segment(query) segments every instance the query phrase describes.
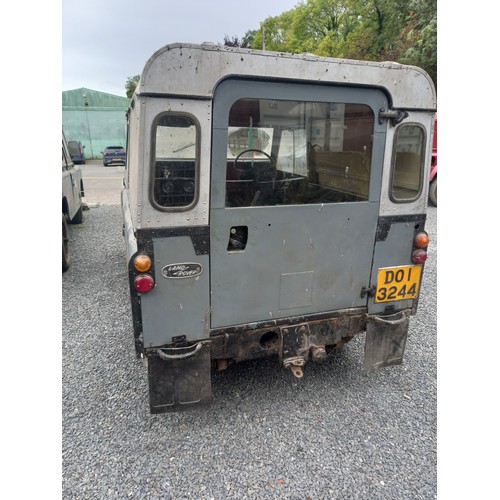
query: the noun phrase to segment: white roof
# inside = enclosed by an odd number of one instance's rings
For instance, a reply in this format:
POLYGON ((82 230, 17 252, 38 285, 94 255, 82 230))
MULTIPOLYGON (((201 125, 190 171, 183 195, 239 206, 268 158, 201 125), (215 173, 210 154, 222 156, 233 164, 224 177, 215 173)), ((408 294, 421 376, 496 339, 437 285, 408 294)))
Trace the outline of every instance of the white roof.
POLYGON ((136 94, 162 94, 211 98, 218 82, 229 76, 265 78, 345 84, 368 85, 386 89, 390 95, 393 108, 414 109, 437 109, 436 94, 432 80, 426 72, 416 66, 407 66, 392 62, 376 62, 329 58, 308 54, 291 54, 229 47, 207 43, 201 45, 177 43, 160 48, 147 62, 136 90, 136 94))

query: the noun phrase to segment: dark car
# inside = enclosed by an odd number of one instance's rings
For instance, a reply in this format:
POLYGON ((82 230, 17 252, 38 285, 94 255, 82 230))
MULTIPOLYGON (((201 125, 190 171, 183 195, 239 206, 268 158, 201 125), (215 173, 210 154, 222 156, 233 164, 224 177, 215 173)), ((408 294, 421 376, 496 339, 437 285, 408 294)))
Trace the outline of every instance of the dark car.
POLYGON ((69 151, 71 158, 75 164, 84 164, 86 163, 84 151, 85 146, 82 145, 80 141, 75 140, 71 140, 67 142, 69 151))
POLYGON ((126 165, 126 150, 121 146, 110 146, 106 147, 104 152, 102 152, 103 156, 103 166, 115 165, 119 164, 126 165))

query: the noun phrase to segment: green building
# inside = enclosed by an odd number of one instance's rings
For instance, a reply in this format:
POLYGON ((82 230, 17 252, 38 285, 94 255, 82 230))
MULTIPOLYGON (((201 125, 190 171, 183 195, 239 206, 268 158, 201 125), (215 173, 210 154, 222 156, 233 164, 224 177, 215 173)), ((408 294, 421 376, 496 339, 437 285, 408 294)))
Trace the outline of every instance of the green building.
POLYGON ((108 146, 121 146, 126 147, 126 113, 130 103, 130 99, 124 97, 84 88, 62 91, 62 125, 67 140, 79 140, 85 148, 85 159, 102 159, 102 152, 108 146))

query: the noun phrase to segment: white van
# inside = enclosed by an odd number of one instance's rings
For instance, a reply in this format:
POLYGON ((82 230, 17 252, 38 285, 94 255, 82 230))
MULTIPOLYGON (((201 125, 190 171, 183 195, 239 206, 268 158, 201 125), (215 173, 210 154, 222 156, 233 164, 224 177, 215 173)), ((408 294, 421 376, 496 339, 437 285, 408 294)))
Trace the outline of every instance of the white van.
POLYGON ((67 142, 63 130, 62 135, 62 272, 69 270, 71 260, 69 248, 70 233, 69 232, 68 223, 75 224, 81 224, 83 221, 83 204, 82 199, 84 196, 84 190, 81 170, 79 166, 75 166, 69 151, 67 142))
POLYGON ((328 353, 361 333, 366 336, 364 370, 370 371, 402 362, 410 318, 416 312, 429 239, 425 227, 436 94, 431 78, 421 69, 388 62, 378 63, 259 51, 213 45, 174 44, 161 48, 147 62, 128 111, 128 157, 122 200, 136 353, 147 360, 151 413, 172 412, 208 404, 211 400, 211 369, 220 370, 243 360, 273 356, 297 378, 303 378, 307 362, 324 360, 328 353))

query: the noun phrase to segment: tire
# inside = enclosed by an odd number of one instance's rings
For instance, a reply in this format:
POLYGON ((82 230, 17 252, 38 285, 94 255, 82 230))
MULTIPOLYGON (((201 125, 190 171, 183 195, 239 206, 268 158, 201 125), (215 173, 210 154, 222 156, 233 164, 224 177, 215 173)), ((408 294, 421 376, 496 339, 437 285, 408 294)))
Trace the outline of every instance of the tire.
POLYGON ((80 206, 77 212, 71 221, 71 224, 79 224, 83 223, 83 206, 81 203, 80 206))
POLYGON ((62 273, 68 270, 70 266, 69 241, 69 235, 67 221, 66 216, 62 213, 62 273))
POLYGON ((432 204, 433 205, 437 207, 437 176, 431 183, 429 189, 429 199, 432 204))

